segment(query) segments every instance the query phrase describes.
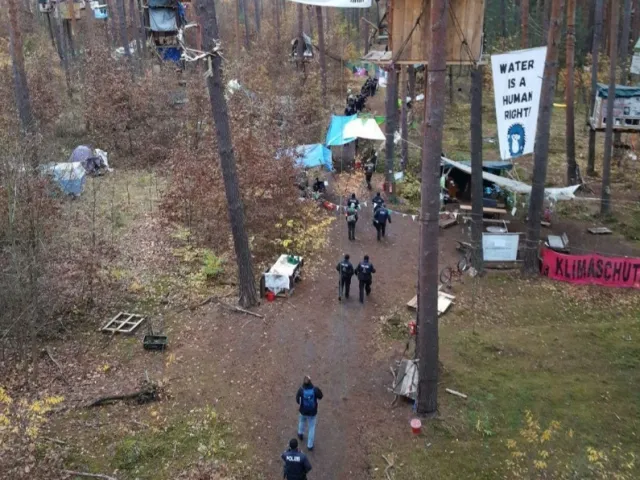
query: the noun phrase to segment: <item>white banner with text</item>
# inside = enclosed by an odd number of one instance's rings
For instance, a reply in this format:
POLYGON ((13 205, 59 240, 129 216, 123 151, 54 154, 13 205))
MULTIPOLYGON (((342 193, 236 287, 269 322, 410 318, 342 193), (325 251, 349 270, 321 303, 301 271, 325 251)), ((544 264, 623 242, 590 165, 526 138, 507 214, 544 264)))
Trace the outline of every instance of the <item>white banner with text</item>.
POLYGON ((518 157, 533 152, 539 108, 541 88, 545 62, 547 47, 540 47, 491 56, 491 61, 496 111, 498 137, 501 159, 507 159, 518 157))

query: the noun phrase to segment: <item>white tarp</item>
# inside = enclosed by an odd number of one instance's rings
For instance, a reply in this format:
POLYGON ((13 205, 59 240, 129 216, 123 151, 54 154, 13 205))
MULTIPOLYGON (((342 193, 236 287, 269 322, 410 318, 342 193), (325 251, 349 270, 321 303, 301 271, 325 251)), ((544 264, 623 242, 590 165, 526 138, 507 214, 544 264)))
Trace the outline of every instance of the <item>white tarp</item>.
MULTIPOLYGON (((496 175, 483 171, 482 173, 483 179, 494 183, 503 188, 519 194, 530 195, 532 186, 522 182, 496 175)), ((545 197, 555 200, 570 200, 575 198, 575 192, 581 185, 574 185, 574 186, 558 188, 545 188, 545 197)), ((442 161, 446 164, 465 172, 471 176, 471 167, 467 165, 442 157, 442 161)))
POLYGON ((372 4, 372 0, 289 0, 295 3, 300 3, 310 5, 315 5, 325 7, 350 8, 370 8, 372 4))
MULTIPOLYGON (((265 287, 277 293, 283 290, 292 288, 291 281, 299 264, 300 263, 293 264, 288 261, 288 255, 284 254, 283 253, 270 269, 269 271, 264 274, 265 280, 265 287)), ((302 257, 295 257, 300 261, 302 261, 302 257)))
POLYGON ((631 67, 631 73, 636 75, 640 75, 640 38, 635 45, 634 47, 632 60, 631 67))
POLYGON ((501 159, 507 159, 516 157, 533 152, 535 139, 542 81, 547 47, 540 47, 531 49, 516 51, 498 55, 492 55, 491 59, 498 134, 501 159))
POLYGON ((374 118, 356 118, 345 125, 343 129, 343 138, 359 138, 383 141, 386 139, 384 134, 377 123, 374 118))

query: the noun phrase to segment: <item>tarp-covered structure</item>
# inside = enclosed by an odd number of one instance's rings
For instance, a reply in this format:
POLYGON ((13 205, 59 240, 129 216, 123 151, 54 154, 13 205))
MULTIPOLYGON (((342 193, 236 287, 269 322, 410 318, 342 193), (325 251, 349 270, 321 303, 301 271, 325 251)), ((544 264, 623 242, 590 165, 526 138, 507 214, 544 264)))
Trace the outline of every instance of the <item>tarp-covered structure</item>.
POLYGON ((86 179, 86 171, 81 162, 67 162, 63 163, 52 163, 42 166, 43 173, 51 177, 53 181, 57 184, 64 194, 78 196, 83 192, 86 179))
POLYGON ((359 138, 371 140, 383 141, 385 140, 385 136, 375 119, 371 117, 368 118, 364 117, 354 119, 345 124, 343 131, 343 136, 346 138, 359 138))
POLYGON ((326 141, 326 146, 339 146, 347 144, 359 138, 364 139, 380 141, 385 141, 385 136, 374 117, 358 117, 358 115, 344 116, 332 115, 327 134, 326 141))
MULTIPOLYGON (((640 86, 630 86, 616 85, 615 90, 615 98, 629 98, 636 97, 640 96, 640 86)), ((605 99, 608 98, 609 88, 607 84, 598 83, 597 88, 597 96, 605 99)))
POLYGON ((344 137, 344 127, 353 120, 357 119, 357 115, 346 116, 332 115, 331 118, 325 142, 326 146, 339 146, 347 144, 355 140, 355 137, 344 137))
POLYGON ((329 171, 333 171, 332 155, 331 151, 322 144, 310 144, 306 145, 300 145, 296 147, 278 152, 277 157, 288 156, 294 157, 297 165, 303 168, 313 168, 322 167, 329 171))
MULTIPOLYGON (((484 180, 494 183, 502 188, 518 194, 531 195, 532 186, 519 181, 497 175, 483 171, 482 175, 484 180)), ((575 198, 575 193, 580 185, 560 188, 545 188, 545 197, 555 201, 562 200, 570 200, 575 198)), ((451 166, 471 175, 471 166, 442 157, 444 164, 451 166)))

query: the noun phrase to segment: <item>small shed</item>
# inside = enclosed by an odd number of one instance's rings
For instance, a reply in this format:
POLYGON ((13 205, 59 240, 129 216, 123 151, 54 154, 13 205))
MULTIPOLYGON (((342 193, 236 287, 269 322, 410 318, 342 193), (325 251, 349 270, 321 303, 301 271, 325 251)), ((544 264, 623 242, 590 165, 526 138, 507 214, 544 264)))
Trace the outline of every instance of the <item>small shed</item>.
MULTIPOLYGON (((635 87, 616 85, 613 112, 613 129, 620 131, 640 131, 640 87, 635 87)), ((607 121, 607 100, 609 92, 609 85, 602 84, 598 84, 596 98, 593 112, 590 120, 591 128, 595 130, 605 130, 607 121)))
MULTIPOLYGON (((389 38, 389 51, 385 52, 374 51, 365 56, 362 60, 385 64, 392 61, 397 64, 404 64, 427 63, 430 51, 429 41, 425 36, 425 27, 430 21, 431 0, 389 0, 387 15, 390 27, 389 38)), ((480 62, 482 55, 485 0, 449 0, 447 24, 446 58, 447 64, 468 65, 480 62)))

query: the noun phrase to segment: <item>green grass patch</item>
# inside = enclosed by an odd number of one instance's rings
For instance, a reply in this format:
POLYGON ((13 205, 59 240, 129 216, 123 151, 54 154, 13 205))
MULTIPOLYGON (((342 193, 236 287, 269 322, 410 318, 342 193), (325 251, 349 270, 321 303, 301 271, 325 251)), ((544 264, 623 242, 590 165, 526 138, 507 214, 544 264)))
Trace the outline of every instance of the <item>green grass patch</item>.
POLYGON ((128 479, 153 480, 173 479, 193 466, 207 464, 225 465, 225 471, 244 468, 246 445, 236 443, 230 425, 211 408, 193 410, 186 414, 168 416, 165 421, 151 421, 149 427, 136 432, 124 431, 114 422, 100 429, 98 435, 83 446, 74 448, 65 464, 76 470, 95 472, 117 472, 118 478, 128 479))
MULTIPOLYGON (((629 463, 630 454, 639 454, 640 397, 640 296, 634 292, 569 286, 545 281, 526 281, 508 276, 487 276, 479 285, 474 309, 470 308, 472 291, 469 284, 456 294, 458 302, 441 320, 440 349, 444 370, 440 388, 440 419, 427 421, 423 436, 387 442, 379 444, 376 454, 396 452, 396 478, 422 479, 427 471, 430 478, 452 479, 539 478, 639 478, 640 472, 635 462, 629 463), (526 411, 530 412, 540 435, 553 422, 560 422, 550 441, 527 443, 522 436, 528 434, 526 411), (517 450, 532 469, 518 476, 512 463, 517 450), (460 391, 470 396, 466 401, 444 393, 445 387, 460 391), (606 456, 608 460, 599 460, 589 447, 606 456), (533 460, 543 462, 547 467, 536 469, 533 460), (573 477, 563 476, 567 470, 574 473, 573 477), (518 445, 510 450, 510 439, 518 445), (549 458, 541 460, 540 451, 549 458)), ((378 467, 385 466, 379 459, 373 459, 378 467)))

